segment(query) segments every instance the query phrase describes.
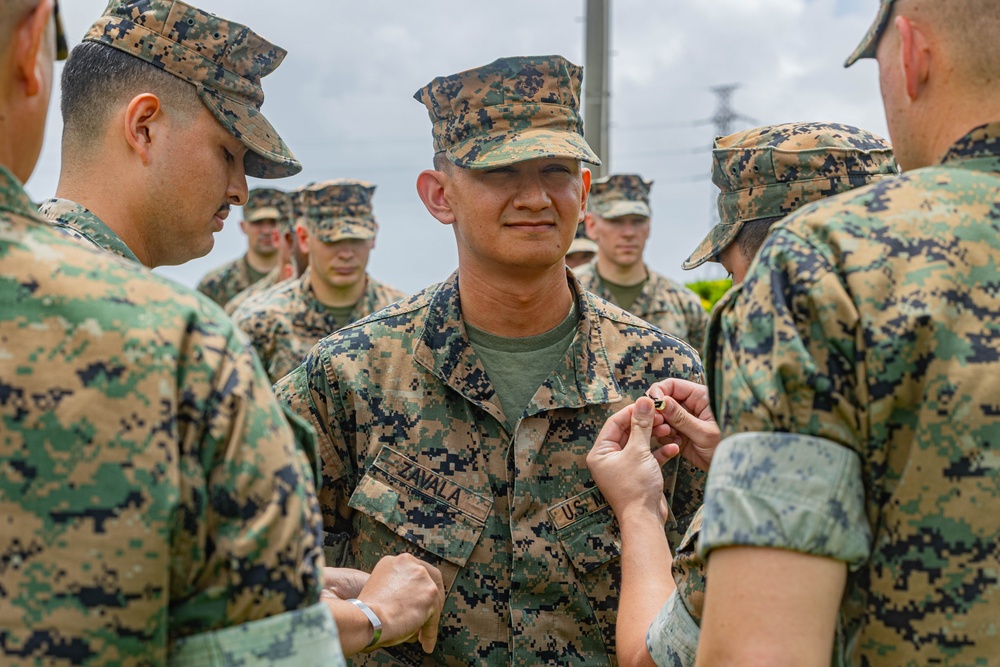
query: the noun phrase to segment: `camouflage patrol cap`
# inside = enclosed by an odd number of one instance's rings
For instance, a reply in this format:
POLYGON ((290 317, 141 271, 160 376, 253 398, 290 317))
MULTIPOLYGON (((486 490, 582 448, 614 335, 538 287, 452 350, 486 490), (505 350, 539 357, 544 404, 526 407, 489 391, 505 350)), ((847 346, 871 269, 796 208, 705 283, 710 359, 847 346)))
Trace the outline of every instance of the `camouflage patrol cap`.
POLYGON ((857 60, 865 58, 874 58, 879 41, 889 21, 894 1, 895 0, 881 0, 877 16, 874 22, 870 27, 862 41, 854 51, 847 59, 844 66, 849 67, 854 64, 857 60))
POLYGON ((583 122, 579 112, 583 69, 556 55, 501 58, 488 65, 451 75, 436 78, 413 96, 427 107, 433 126, 434 152, 444 152, 453 164, 466 169, 490 169, 532 159, 558 157, 600 164, 600 160, 583 138, 583 122))
POLYGON ((244 220, 251 223, 268 219, 280 222, 286 217, 282 211, 285 201, 285 193, 280 190, 271 188, 257 188, 250 191, 246 202, 243 207, 244 220))
POLYGON ((597 243, 586 236, 585 223, 579 223, 573 240, 566 255, 576 253, 598 253, 598 248, 597 243))
POLYGON ((850 190, 898 173, 890 145, 882 138, 853 126, 825 123, 793 123, 751 129, 715 139, 712 180, 719 187, 718 206, 720 221, 682 265, 685 270, 693 269, 707 261, 717 261, 719 253, 734 241, 745 222, 785 216, 807 203, 850 190))
POLYGON ((200 98, 223 127, 247 147, 245 166, 247 175, 259 178, 280 178, 298 173, 302 168, 287 146, 260 111, 265 97, 259 80, 279 67, 287 52, 268 42, 245 26, 210 14, 178 0, 110 0, 105 12, 91 27, 83 40, 104 44, 128 53, 193 84, 200 98))
POLYGON ((611 175, 592 182, 588 202, 588 211, 606 219, 619 218, 628 215, 639 215, 647 218, 651 216, 651 210, 649 204, 649 194, 653 181, 647 181, 637 175, 611 175))
POLYGON ((58 0, 54 1, 53 15, 53 19, 55 23, 56 37, 56 60, 62 60, 67 59, 69 51, 64 29, 62 23, 59 8, 58 0))
POLYGON ((358 239, 367 240, 375 237, 378 227, 372 208, 372 199, 376 186, 367 182, 351 179, 338 179, 311 184, 296 191, 296 210, 300 222, 304 225, 323 242, 330 243, 348 239, 358 239))

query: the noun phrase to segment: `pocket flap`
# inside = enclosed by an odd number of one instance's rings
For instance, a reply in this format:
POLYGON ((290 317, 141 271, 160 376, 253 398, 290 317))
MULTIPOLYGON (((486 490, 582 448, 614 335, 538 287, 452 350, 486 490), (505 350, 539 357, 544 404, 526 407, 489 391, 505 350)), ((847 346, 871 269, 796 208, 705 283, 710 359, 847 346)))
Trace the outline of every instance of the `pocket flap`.
POLYGON ((620 556, 621 552, 621 545, 619 528, 611 508, 597 488, 593 488, 548 508, 549 517, 558 538, 576 570, 581 573, 587 573, 620 556))
POLYGON ((364 513, 386 526, 396 534, 425 550, 459 566, 464 566, 480 537, 492 507, 492 499, 479 495, 456 483, 448 477, 434 472, 388 446, 383 446, 350 498, 349 507, 364 513))

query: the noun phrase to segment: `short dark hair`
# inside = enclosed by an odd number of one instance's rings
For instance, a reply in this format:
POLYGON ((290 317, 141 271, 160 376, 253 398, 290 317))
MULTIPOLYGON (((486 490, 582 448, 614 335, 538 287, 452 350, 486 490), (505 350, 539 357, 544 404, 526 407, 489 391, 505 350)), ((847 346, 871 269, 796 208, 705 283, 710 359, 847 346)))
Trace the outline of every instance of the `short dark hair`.
POLYGON ((436 171, 445 171, 452 164, 448 158, 445 151, 441 151, 434 154, 433 159, 433 166, 436 171))
POLYGON ((62 86, 61 109, 64 126, 64 140, 68 137, 85 145, 100 137, 115 108, 136 95, 146 92, 155 94, 174 109, 195 109, 193 102, 200 103, 194 85, 134 56, 104 44, 89 41, 76 45, 66 62, 61 78, 62 86))
POLYGON ((772 226, 784 217, 778 216, 750 221, 744 223, 734 241, 744 258, 748 263, 752 262, 763 244, 772 226))

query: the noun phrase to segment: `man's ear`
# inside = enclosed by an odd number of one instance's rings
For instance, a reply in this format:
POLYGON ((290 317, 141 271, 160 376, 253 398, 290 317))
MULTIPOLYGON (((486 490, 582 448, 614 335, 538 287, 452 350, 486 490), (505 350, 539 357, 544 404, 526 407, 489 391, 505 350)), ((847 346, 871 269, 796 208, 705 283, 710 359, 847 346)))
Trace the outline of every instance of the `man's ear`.
POLYGON ((587 237, 593 241, 597 241, 596 224, 596 216, 591 213, 586 213, 584 218, 585 232, 587 237))
POLYGON ((125 111, 124 122, 125 139, 130 148, 139 158, 143 165, 148 165, 152 159, 153 142, 161 139, 162 135, 159 131, 159 124, 162 120, 163 116, 160 98, 150 93, 144 93, 137 96, 130 101, 125 111))
POLYGON ((906 93, 911 102, 918 98, 926 85, 930 74, 931 56, 928 38, 923 28, 904 16, 896 16, 894 24, 899 36, 899 44, 901 64, 901 70, 904 76, 906 93))
POLYGON ((241 229, 241 230, 244 234, 245 235, 249 235, 248 232, 248 225, 247 221, 244 219, 239 222, 239 225, 241 229))
POLYGON ((298 244, 299 251, 304 254, 309 254, 309 244, 308 246, 309 233, 303 224, 297 224, 295 229, 296 235, 296 241, 298 244))
MULTIPOLYGON (((23 84, 26 97, 34 97, 41 93, 48 80, 42 70, 44 60, 40 57, 46 44, 46 37, 51 37, 48 30, 51 22, 53 7, 53 0, 43 0, 32 12, 27 15, 15 29, 13 35, 14 48, 13 57, 17 73, 23 84)), ((54 57, 54 43, 52 53, 54 57)))
POLYGON ((419 174, 416 185, 418 195, 431 215, 443 224, 450 225, 456 221, 456 216, 447 196, 447 187, 449 183, 449 176, 445 172, 426 170, 419 174))
POLYGON ((583 183, 583 189, 580 215, 578 218, 578 223, 584 221, 585 219, 592 178, 592 174, 589 168, 582 168, 581 172, 583 183))

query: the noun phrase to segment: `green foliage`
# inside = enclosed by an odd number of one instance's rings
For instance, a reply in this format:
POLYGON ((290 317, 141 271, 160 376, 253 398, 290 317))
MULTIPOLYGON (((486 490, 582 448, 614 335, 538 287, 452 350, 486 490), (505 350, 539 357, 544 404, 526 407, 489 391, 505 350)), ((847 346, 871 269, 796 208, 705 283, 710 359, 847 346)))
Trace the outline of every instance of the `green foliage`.
POLYGON ((732 280, 728 278, 724 279, 703 281, 688 283, 686 286, 696 293, 701 299, 703 307, 707 310, 711 310, 714 305, 732 286, 732 280))

